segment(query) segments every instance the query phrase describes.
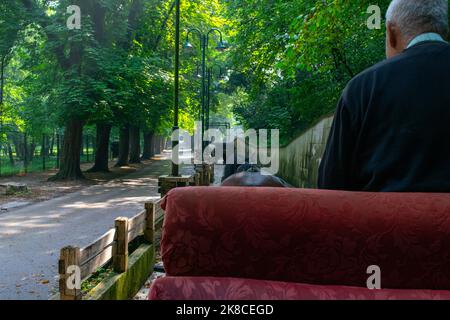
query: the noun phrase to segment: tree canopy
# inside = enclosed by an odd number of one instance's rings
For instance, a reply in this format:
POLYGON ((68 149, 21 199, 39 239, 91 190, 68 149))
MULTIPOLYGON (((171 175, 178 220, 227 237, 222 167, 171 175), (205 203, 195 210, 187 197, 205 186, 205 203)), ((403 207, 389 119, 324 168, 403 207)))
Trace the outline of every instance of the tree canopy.
MULTIPOLYGON (((3 0, 0 4, 0 56, 5 67, 4 94, 1 116, 4 140, 7 127, 35 134, 64 131, 63 158, 58 178, 68 179, 83 177, 79 167, 80 141, 83 130, 95 131, 97 135, 96 163, 92 170, 108 170, 107 147, 99 147, 108 143, 112 129, 121 140, 119 165, 138 160, 140 132, 144 134, 144 145, 153 134, 169 136, 173 120, 174 18, 175 0, 3 0), (70 4, 81 8, 81 29, 68 29, 67 20, 71 17, 70 4)), ((351 78, 366 68, 384 59, 384 29, 371 29, 366 26, 371 13, 366 10, 373 2, 366 0, 247 0, 181 0, 182 43, 188 30, 195 27, 205 32, 212 28, 220 28, 231 47, 223 54, 212 49, 218 40, 214 32, 211 36, 206 64, 213 70, 211 118, 215 121, 231 121, 249 128, 280 129, 282 141, 286 143, 323 116, 332 112, 343 88, 351 78)), ((180 126, 191 131, 200 114, 200 45, 196 35, 192 34, 190 40, 196 50, 191 54, 183 50, 181 56, 181 95, 180 126)), ((383 15, 391 1, 382 0, 377 2, 383 15)))
MULTIPOLYGON (((339 0, 325 1, 297 0, 251 1, 244 6, 238 1, 226 1, 229 15, 234 22, 233 52, 232 57, 239 88, 236 92, 238 102, 234 108, 236 115, 246 126, 254 128, 278 128, 285 144, 324 115, 331 113, 344 86, 355 75, 371 65, 384 59, 384 26, 380 29, 369 29, 366 23, 371 14, 366 11, 372 3, 368 1, 356 1, 339 0)), ((381 12, 385 12, 390 1, 386 0, 377 2, 381 7, 381 12)))

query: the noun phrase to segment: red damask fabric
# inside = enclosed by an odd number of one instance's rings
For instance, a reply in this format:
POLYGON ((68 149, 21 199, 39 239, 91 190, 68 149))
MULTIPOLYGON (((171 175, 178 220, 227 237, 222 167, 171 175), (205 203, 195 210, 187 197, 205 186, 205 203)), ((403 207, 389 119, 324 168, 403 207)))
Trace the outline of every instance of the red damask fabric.
POLYGON ((261 280, 230 278, 196 277, 167 277, 158 279, 152 284, 149 295, 149 300, 450 300, 450 291, 426 290, 394 290, 390 289, 374 290, 363 288, 339 286, 323 286, 261 280))
POLYGON ((381 269, 381 288, 450 290, 450 194, 423 194, 363 193, 301 189, 212 187, 205 188, 195 187, 173 189, 162 204, 166 210, 161 247, 162 258, 168 276, 195 276, 243 278, 326 285, 365 287, 368 276, 366 270, 369 265, 378 265, 381 269))

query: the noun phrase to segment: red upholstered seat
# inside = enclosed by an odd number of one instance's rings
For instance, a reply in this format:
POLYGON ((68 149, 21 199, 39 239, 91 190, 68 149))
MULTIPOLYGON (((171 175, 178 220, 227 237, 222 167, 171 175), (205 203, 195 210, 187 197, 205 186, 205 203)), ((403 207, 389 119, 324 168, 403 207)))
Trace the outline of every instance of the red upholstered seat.
POLYGON ((394 290, 390 289, 372 290, 365 288, 338 286, 329 286, 313 285, 271 281, 233 278, 191 277, 166 277, 158 279, 152 287, 150 294, 150 300, 450 300, 450 291, 426 290, 394 290))
MULTIPOLYGON (((169 278, 157 280, 151 289, 151 297, 157 298, 173 296, 173 290, 184 278, 197 285, 209 280, 191 277, 219 277, 236 279, 217 279, 223 295, 227 287, 234 286, 241 280, 263 293, 269 282, 256 283, 247 279, 289 282, 299 299, 310 294, 298 292, 316 287, 307 285, 338 286, 329 288, 348 296, 349 292, 340 287, 347 286, 365 288, 367 279, 366 268, 371 265, 378 265, 381 269, 381 284, 383 288, 420 290, 415 293, 421 297, 429 293, 418 289, 450 290, 450 194, 359 193, 300 189, 211 187, 207 188, 181 188, 173 190, 169 193, 163 205, 166 211, 161 248, 164 265, 169 278), (172 293, 162 294, 163 286, 172 293)), ((378 298, 383 292, 375 294, 365 289, 351 288, 367 298, 378 298)), ((435 292, 436 296, 448 298, 448 293, 435 292)), ((405 290, 404 295, 414 296, 414 292, 405 290)), ((254 297, 263 297, 258 292, 254 297)), ((190 296, 182 294, 178 298, 190 296)), ((220 295, 208 299, 221 298, 220 295)), ((396 290, 392 295, 399 296, 396 290)), ((319 293, 324 287, 318 287, 319 293)))

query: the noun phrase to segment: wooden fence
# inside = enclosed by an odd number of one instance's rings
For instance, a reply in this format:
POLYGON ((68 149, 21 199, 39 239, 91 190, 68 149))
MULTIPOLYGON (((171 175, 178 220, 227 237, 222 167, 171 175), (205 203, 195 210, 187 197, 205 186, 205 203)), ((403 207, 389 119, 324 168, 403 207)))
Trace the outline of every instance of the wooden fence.
POLYGON ((154 243, 154 238, 155 228, 159 229, 162 225, 164 213, 161 207, 161 199, 156 202, 145 203, 145 209, 132 218, 126 218, 120 217, 115 220, 115 227, 109 230, 102 236, 87 246, 83 248, 69 246, 61 249, 58 267, 59 271, 59 292, 61 300, 79 300, 82 298, 81 289, 73 289, 68 284, 69 277, 73 276, 73 271, 70 266, 78 267, 81 275, 81 282, 90 277, 94 272, 111 261, 114 272, 121 273, 128 271, 128 245, 139 236, 143 235, 144 240, 149 243, 154 243))

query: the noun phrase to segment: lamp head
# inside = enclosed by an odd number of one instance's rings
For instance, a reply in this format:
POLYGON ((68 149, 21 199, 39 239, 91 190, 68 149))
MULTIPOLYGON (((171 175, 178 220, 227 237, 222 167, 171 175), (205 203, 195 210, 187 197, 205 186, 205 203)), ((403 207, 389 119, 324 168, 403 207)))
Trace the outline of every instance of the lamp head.
POLYGON ((226 51, 228 48, 229 47, 227 42, 222 40, 221 40, 217 46, 216 49, 217 51, 222 52, 226 51))
POLYGON ((189 41, 190 40, 186 40, 185 44, 183 46, 184 49, 188 51, 193 51, 194 47, 193 46, 189 41))

